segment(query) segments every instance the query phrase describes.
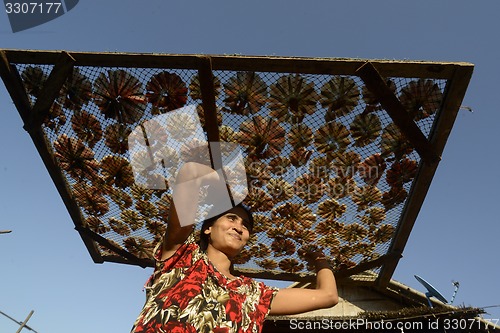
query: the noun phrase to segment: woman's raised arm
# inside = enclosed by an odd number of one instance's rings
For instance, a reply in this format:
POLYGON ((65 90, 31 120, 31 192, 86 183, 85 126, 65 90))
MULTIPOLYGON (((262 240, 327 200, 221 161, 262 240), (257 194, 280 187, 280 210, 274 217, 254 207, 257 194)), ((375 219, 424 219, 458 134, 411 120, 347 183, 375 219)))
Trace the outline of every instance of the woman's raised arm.
POLYGON ((338 296, 335 278, 327 263, 326 259, 322 253, 313 253, 308 260, 315 265, 317 273, 316 278, 316 289, 285 288, 278 291, 271 304, 270 315, 288 315, 301 313, 334 306, 338 303, 338 296))
POLYGON ((163 243, 162 261, 172 255, 186 239, 192 231, 194 226, 200 190, 203 185, 215 184, 220 181, 219 174, 209 166, 193 162, 188 162, 182 166, 177 175, 175 182, 173 197, 171 201, 171 207, 168 219, 166 232, 163 243))

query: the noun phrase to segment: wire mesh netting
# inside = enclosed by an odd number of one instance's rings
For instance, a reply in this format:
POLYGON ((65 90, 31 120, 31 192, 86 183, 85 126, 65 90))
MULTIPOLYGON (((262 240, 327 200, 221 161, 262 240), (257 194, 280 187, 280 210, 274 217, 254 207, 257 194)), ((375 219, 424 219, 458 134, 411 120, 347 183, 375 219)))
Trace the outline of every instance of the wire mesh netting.
MULTIPOLYGON (((304 259, 305 251, 319 246, 331 259, 331 263, 337 271, 348 269, 386 255, 393 240, 407 199, 421 161, 419 155, 361 80, 356 76, 218 70, 213 72, 219 134, 221 141, 237 144, 243 148, 249 192, 244 201, 254 212, 255 225, 250 242, 235 260, 237 267, 270 272, 305 273, 310 269, 304 259)), ((162 238, 165 232, 172 191, 168 185, 180 165, 179 152, 194 151, 193 138, 189 133, 177 139, 179 146, 162 142, 164 174, 153 173, 165 183, 165 189, 154 190, 135 181, 131 163, 132 155, 128 137, 138 126, 187 105, 194 105, 204 130, 205 118, 197 70, 75 66, 42 124, 49 148, 66 180, 72 196, 80 208, 83 226, 136 257, 150 259, 154 247, 162 238)), ((427 138, 430 133, 436 116, 442 105, 446 79, 394 78, 385 78, 388 86, 427 138)), ((32 103, 36 101, 53 65, 16 65, 32 103)), ((107 246, 97 244, 103 258, 120 256, 107 246)), ((172 137, 160 126, 158 137, 172 137)), ((184 129, 189 121, 175 126, 184 129)))

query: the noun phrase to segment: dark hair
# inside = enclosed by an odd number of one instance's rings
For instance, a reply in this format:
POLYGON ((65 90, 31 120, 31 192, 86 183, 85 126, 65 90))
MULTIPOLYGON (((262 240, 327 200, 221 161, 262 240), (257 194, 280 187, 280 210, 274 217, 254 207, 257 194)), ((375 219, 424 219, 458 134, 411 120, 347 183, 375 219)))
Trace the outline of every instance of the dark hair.
POLYGON ((211 227, 218 219, 224 215, 230 210, 234 208, 241 208, 247 213, 248 217, 248 223, 247 227, 250 233, 252 232, 254 224, 252 213, 248 207, 240 203, 232 208, 215 216, 209 218, 204 220, 200 231, 199 242, 200 249, 205 252, 208 247, 209 241, 209 235, 205 234, 204 231, 211 227))

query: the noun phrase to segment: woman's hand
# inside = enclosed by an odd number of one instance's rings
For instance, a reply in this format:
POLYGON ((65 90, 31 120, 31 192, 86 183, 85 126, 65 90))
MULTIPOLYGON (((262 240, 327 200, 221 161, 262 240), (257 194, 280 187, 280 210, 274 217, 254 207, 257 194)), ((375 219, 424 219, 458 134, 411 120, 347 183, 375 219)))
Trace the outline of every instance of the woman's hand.
POLYGON ((200 186, 207 185, 212 183, 216 183, 220 181, 220 177, 218 173, 214 169, 209 166, 202 164, 194 162, 186 162, 180 169, 175 180, 175 184, 179 185, 183 183, 196 180, 198 181, 200 186))
POLYGON ((317 273, 316 278, 316 289, 288 288, 280 289, 272 302, 270 314, 274 315, 288 315, 306 312, 324 308, 332 307, 338 303, 338 296, 335 278, 333 273, 330 269, 328 260, 322 251, 316 245, 310 245, 303 248, 298 251, 299 256, 308 262, 308 267, 314 267, 317 273))

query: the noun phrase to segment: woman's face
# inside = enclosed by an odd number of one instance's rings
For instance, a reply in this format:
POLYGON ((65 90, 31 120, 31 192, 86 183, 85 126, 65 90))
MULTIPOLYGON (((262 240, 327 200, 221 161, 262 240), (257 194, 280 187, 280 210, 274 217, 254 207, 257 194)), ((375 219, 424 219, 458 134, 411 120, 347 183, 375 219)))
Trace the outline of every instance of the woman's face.
POLYGON ((213 225, 204 232, 210 236, 209 245, 220 251, 225 253, 230 258, 234 257, 241 251, 248 241, 250 236, 250 232, 248 228, 248 215, 244 209, 237 207, 232 209, 216 220, 213 225))

